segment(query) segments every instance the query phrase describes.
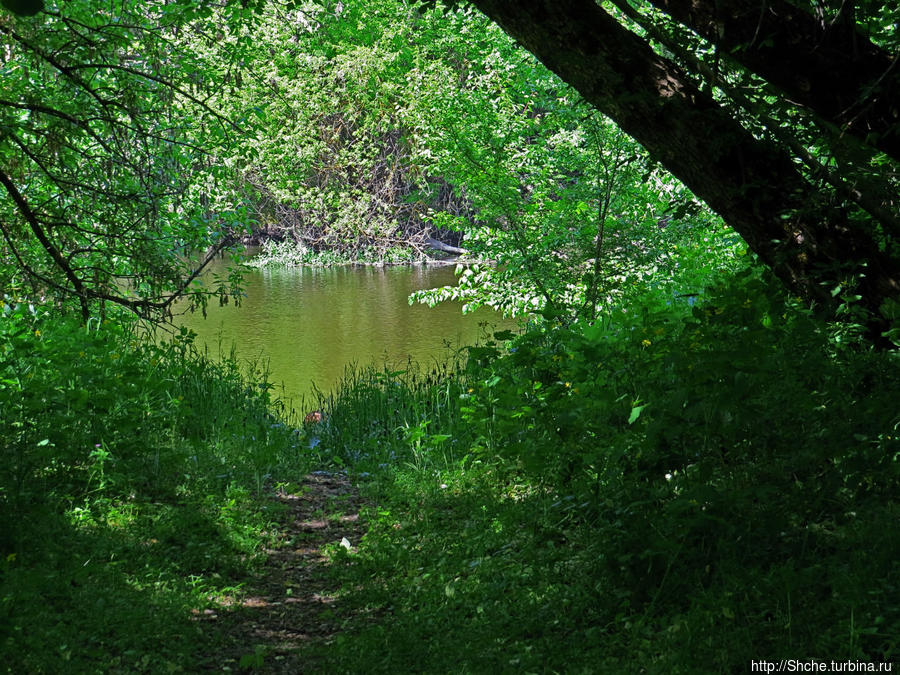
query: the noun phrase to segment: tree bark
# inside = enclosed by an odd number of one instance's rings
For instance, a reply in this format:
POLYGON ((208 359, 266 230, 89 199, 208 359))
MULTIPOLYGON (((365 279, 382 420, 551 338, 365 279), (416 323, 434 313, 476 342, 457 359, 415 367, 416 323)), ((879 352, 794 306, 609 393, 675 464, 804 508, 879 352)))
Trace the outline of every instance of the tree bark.
POLYGON ((900 63, 858 31, 851 17, 827 24, 801 9, 781 0, 648 0, 656 7, 726 52, 729 57, 762 77, 789 97, 792 102, 808 108, 823 120, 900 161, 900 63))
POLYGON ((900 264, 882 252, 868 233, 849 227, 846 213, 828 203, 827 198, 803 178, 786 152, 753 136, 704 93, 676 65, 655 53, 646 42, 623 27, 593 0, 474 0, 474 4, 618 125, 730 224, 766 264, 795 292, 828 308, 835 305, 828 287, 822 285, 854 273, 860 274, 859 292, 866 307, 876 312, 883 301, 900 294, 900 264))

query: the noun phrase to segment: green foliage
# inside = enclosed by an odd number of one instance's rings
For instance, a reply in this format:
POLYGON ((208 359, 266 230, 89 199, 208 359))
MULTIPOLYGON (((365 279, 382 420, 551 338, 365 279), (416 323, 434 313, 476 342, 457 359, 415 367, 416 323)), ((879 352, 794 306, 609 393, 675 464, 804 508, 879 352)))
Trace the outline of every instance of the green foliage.
POLYGON ((215 93, 218 107, 238 116, 248 115, 247 132, 241 140, 220 153, 221 162, 239 169, 244 186, 254 191, 262 236, 283 238, 315 253, 338 251, 343 258, 379 261, 396 257, 393 248, 407 249, 422 259, 426 250, 421 212, 429 205, 447 205, 448 194, 441 195, 440 180, 425 177, 423 165, 412 160, 408 134, 400 115, 409 94, 405 82, 417 59, 412 44, 418 12, 403 3, 390 2, 346 3, 330 6, 306 1, 287 8, 268 4, 257 23, 228 31, 213 17, 198 30, 181 37, 225 86, 215 93))
POLYGON ((459 398, 462 392, 461 367, 458 361, 438 365, 425 373, 414 363, 407 363, 403 369, 350 368, 346 371, 338 394, 320 399, 320 407, 327 412, 326 420, 316 431, 316 444, 314 448, 321 461, 371 470, 408 462, 421 466, 459 453, 466 447, 465 438, 450 438, 440 430, 459 425, 459 398))
POLYGON ((469 260, 487 263, 465 270, 456 286, 415 294, 424 303, 460 298, 469 309, 488 304, 510 314, 549 309, 589 319, 653 277, 655 285, 679 284, 686 253, 698 255, 691 269, 724 269, 737 251, 736 241, 683 187, 655 166, 644 152, 487 19, 471 9, 415 8, 394 0, 381 0, 361 6, 350 3, 330 8, 312 3, 289 9, 269 7, 251 28, 224 34, 212 24, 186 38, 191 48, 227 86, 217 93, 218 108, 247 118, 248 132, 220 161, 242 171, 244 181, 256 189, 261 236, 284 239, 264 252, 259 264, 329 264, 335 260, 398 261, 430 258, 426 237, 461 239, 469 260), (279 48, 248 49, 245 39, 279 48))
POLYGON ((191 345, 191 336, 182 331, 172 342, 148 343, 137 339, 115 324, 84 328, 76 322, 54 319, 41 309, 31 312, 24 303, 4 304, 2 347, 3 438, 10 461, 3 466, 3 482, 10 503, 25 502, 37 495, 67 494, 78 486, 92 490, 90 477, 103 466, 104 482, 120 491, 134 489, 133 476, 140 476, 148 482, 140 488, 153 490, 155 485, 166 485, 186 467, 193 466, 198 475, 208 477, 222 472, 222 485, 233 479, 261 481, 269 466, 277 465, 291 446, 284 443, 288 433, 270 415, 269 384, 245 384, 234 359, 215 364, 199 356, 191 345), (248 464, 241 443, 253 440, 255 453, 248 464), (236 397, 246 401, 239 416, 227 402, 236 397), (240 466, 230 466, 240 456, 240 466), (204 465, 215 460, 216 467, 204 465))
MULTIPOLYGON (((175 48, 173 38, 204 9, 184 4, 114 2, 101 13, 91 1, 51 4, 35 16, 4 16, 0 30, 4 46, 0 64, 4 87, 0 108, 0 222, 0 285, 8 292, 51 298, 79 309, 83 319, 103 314, 107 303, 114 303, 147 317, 165 315, 177 295, 186 294, 202 305, 204 293, 196 280, 196 270, 247 228, 248 217, 228 169, 212 161, 212 151, 232 141, 238 126, 202 102, 209 86, 202 63, 187 51, 175 48)), ((225 284, 216 291, 225 296, 231 290, 225 284)))
POLYGON ((308 247, 301 243, 286 241, 264 240, 260 250, 247 264, 254 267, 299 267, 303 266, 320 267, 331 267, 339 265, 379 265, 408 264, 422 262, 413 249, 399 247, 381 248, 374 246, 367 248, 359 248, 351 252, 341 248, 317 250, 308 247))
POLYGON ((0 473, 0 611, 0 653, 4 667, 17 672, 161 672, 188 668, 218 639, 190 620, 191 610, 202 611, 224 593, 232 593, 255 561, 274 515, 271 506, 255 497, 273 472, 295 481, 307 468, 299 455, 300 437, 271 412, 276 405, 264 380, 247 381, 232 358, 216 364, 199 355, 184 332, 158 344, 139 339, 122 324, 83 325, 6 297, 0 323, 0 439, 4 460, 0 473))
POLYGON ((735 241, 684 187, 656 168, 643 151, 606 119, 596 114, 577 94, 474 11, 456 11, 429 16, 415 88, 405 112, 417 156, 431 173, 447 180, 469 205, 465 213, 431 212, 432 223, 462 231, 472 256, 492 263, 462 269, 457 286, 417 293, 414 298, 431 304, 448 299, 461 299, 469 309, 486 304, 511 314, 548 310, 571 319, 579 317, 589 320, 641 287, 650 276, 656 286, 681 283, 673 250, 680 244, 698 256, 691 269, 721 269, 736 252, 735 241))
MULTIPOLYGON (((0 180, 9 199, 0 201, 0 449, 0 663, 15 672, 153 672, 200 668, 199 651, 216 641, 191 616, 236 590, 269 535, 276 514, 259 497, 270 480, 297 482, 312 465, 338 465, 368 480, 370 532, 354 551, 334 545, 330 559, 342 590, 344 633, 315 657, 331 672, 736 672, 752 660, 817 656, 878 661, 896 659, 900 614, 896 494, 900 483, 900 385, 896 352, 868 350, 855 280, 832 285, 846 323, 824 326, 743 257, 740 242, 637 147, 485 19, 468 9, 379 1, 368 3, 251 3, 247 11, 201 3, 113 4, 114 21, 85 1, 2 18, 0 132, 0 180), (285 264, 421 258, 427 231, 457 232, 479 263, 460 268, 460 285, 419 294, 426 303, 453 297, 535 317, 520 335, 504 332, 468 352, 466 365, 348 370, 342 391, 319 402, 324 418, 297 431, 277 415, 264 368, 243 379, 233 354, 216 364, 196 352, 188 332, 152 342, 106 305, 113 302, 144 315, 164 315, 179 292, 204 293, 191 272, 250 224, 244 194, 280 244, 267 246, 265 260, 285 264)), ((890 299, 879 307, 895 344, 900 311, 890 299)), ((237 662, 240 668, 265 668, 268 651, 260 645, 237 662)), ((223 300, 238 292, 232 276, 217 286, 223 300)))
MULTIPOLYGON (((708 290, 701 299, 633 306, 606 323, 534 326, 521 335, 497 334, 494 342, 472 349, 456 410, 402 425, 363 447, 372 427, 363 417, 346 428, 335 423, 324 447, 368 448, 361 468, 370 471, 371 529, 357 554, 341 559, 334 573, 343 582, 351 629, 322 658, 341 671, 396 672, 427 665, 426 672, 480 672, 491 670, 590 672, 632 670, 637 663, 645 672, 736 672, 757 658, 790 658, 798 653, 877 662, 896 659, 898 540, 892 533, 900 475, 897 354, 871 352, 863 342, 835 342, 830 330, 782 293, 771 277, 751 268, 708 290)), ((435 388, 363 379, 351 381, 335 404, 394 394, 378 415, 425 409, 433 400, 435 388)))

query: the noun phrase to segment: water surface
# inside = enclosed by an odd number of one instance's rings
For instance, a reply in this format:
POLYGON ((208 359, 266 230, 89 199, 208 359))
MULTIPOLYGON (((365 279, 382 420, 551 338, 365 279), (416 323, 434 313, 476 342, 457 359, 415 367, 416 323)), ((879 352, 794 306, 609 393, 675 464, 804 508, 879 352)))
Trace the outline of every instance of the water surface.
MULTIPOLYGON (((270 380, 279 387, 277 393, 297 400, 302 396, 311 397, 313 384, 325 393, 332 390, 349 364, 401 367, 411 358, 424 366, 447 360, 449 347, 457 348, 474 343, 494 330, 511 327, 516 324, 487 309, 463 316, 460 303, 445 303, 434 308, 407 303, 411 292, 455 283, 454 266, 400 266, 394 267, 277 268, 248 270, 245 276, 246 297, 239 307, 210 305, 206 320, 199 313, 184 315, 175 321, 198 333, 198 343, 207 346, 213 357, 234 345, 241 361, 265 359, 269 362, 270 380)), ((217 262, 211 273, 224 273, 225 262, 217 262)))

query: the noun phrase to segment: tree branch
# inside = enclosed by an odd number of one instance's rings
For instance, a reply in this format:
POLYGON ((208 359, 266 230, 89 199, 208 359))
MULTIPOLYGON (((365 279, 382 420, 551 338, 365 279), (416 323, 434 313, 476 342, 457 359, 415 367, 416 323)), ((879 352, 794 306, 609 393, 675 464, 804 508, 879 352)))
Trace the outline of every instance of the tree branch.
POLYGON ((474 0, 474 4, 614 121, 728 222, 771 269, 795 292, 830 309, 837 305, 823 282, 831 283, 848 275, 859 275, 859 291, 866 306, 876 314, 883 300, 900 295, 900 266, 864 231, 849 228, 846 214, 833 206, 797 171, 790 156, 771 144, 755 138, 671 62, 655 53, 643 39, 625 29, 593 0, 521 0, 515 4, 499 0, 474 0))
POLYGON ((726 52, 729 57, 753 71, 780 89, 794 102, 810 109, 823 120, 853 135, 866 144, 878 149, 900 161, 900 126, 898 120, 900 93, 900 70, 897 66, 897 59, 875 45, 850 22, 846 31, 830 30, 809 13, 783 0, 672 0, 649 0, 654 6, 726 52))
POLYGON ((56 246, 51 242, 41 226, 39 220, 13 182, 7 174, 0 169, 0 182, 12 199, 20 213, 41 245, 72 286, 74 293, 79 299, 82 311, 83 320, 87 321, 89 317, 89 312, 85 290, 82 280, 76 275, 56 246))

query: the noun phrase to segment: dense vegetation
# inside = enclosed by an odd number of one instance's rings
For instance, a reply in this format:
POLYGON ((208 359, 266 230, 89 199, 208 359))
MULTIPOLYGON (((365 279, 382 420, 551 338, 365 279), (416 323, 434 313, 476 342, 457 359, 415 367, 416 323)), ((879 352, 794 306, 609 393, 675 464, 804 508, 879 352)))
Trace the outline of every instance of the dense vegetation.
POLYGON ((323 445, 374 476, 365 487, 373 496, 369 533, 359 554, 341 557, 335 569, 349 606, 349 633, 324 653, 340 672, 413 672, 428 664, 427 672, 744 672, 759 658, 879 662, 897 659, 897 538, 893 533, 898 482, 897 394, 900 389, 895 355, 835 348, 834 336, 779 292, 772 282, 749 270, 714 290, 703 307, 649 309, 630 319, 589 327, 546 326, 528 331, 505 348, 498 343, 471 350, 467 372, 458 386, 359 378, 336 401, 323 445), (371 424, 386 415, 393 421, 387 426, 371 424))
MULTIPOLYGON (((639 85, 624 98, 584 77, 586 52, 579 31, 605 19, 576 0, 556 3, 552 22, 568 40, 535 29, 534 3, 475 1, 575 87, 568 85, 469 5, 401 2, 92 3, 4 2, 0 24, 0 444, 0 664, 10 672, 175 672, 222 666, 214 656, 228 637, 193 619, 234 600, 275 539, 282 514, 270 497, 314 469, 348 472, 367 500, 368 533, 358 546, 329 548, 339 636, 304 650, 322 672, 741 672, 755 660, 891 662, 900 650, 900 541, 896 533, 900 479, 900 299, 896 285, 896 116, 884 111, 896 70, 861 85, 850 76, 898 47, 889 3, 860 3, 857 13, 795 10, 791 20, 858 38, 859 55, 836 80, 850 117, 778 80, 764 41, 741 43, 738 18, 717 36, 676 2, 615 3, 602 11, 639 39, 707 118, 699 151, 665 124, 684 124, 685 101, 656 115, 639 85), (240 269, 220 280, 202 276, 209 261, 248 238, 265 240, 268 263, 405 262, 431 258, 435 240, 462 250, 459 285, 421 293, 412 300, 490 305, 524 318, 520 333, 501 332, 433 371, 349 370, 341 388, 311 404, 325 419, 308 424, 272 396, 264 367, 241 367, 235 354, 212 359, 167 323, 173 311, 240 299, 240 269), (747 164, 721 168, 737 146, 747 164), (599 107, 648 148, 635 143, 599 107)), ((276 669, 263 643, 232 667, 276 669)), ((622 64, 606 50, 602 73, 622 64)), ((760 21, 780 49, 780 30, 760 21)))

